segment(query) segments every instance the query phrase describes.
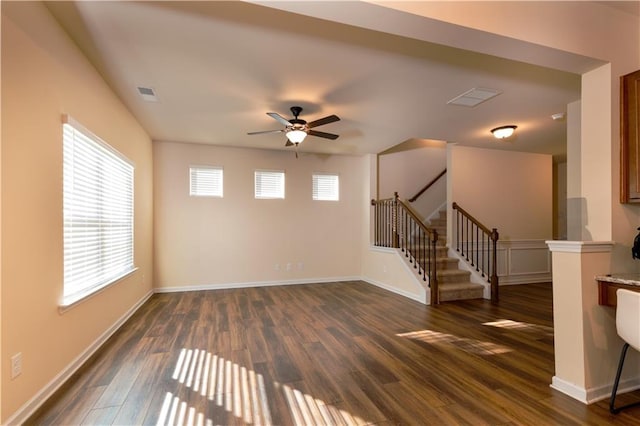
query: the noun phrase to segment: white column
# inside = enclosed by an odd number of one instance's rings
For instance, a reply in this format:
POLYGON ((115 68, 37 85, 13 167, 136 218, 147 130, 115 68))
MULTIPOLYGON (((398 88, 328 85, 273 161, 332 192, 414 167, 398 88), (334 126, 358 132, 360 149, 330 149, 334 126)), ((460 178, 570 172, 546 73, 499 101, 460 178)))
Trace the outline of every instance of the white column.
POLYGON ((607 241, 612 239, 612 211, 613 193, 612 189, 613 161, 619 162, 618 158, 612 160, 612 146, 614 142, 612 131, 612 108, 620 108, 613 101, 613 88, 619 89, 612 78, 610 63, 582 75, 581 130, 580 162, 581 166, 580 185, 580 196, 584 201, 585 213, 582 217, 585 221, 581 241, 607 241))
POLYGON ((596 276, 620 271, 612 271, 612 251, 615 245, 612 241, 613 165, 612 148, 614 141, 612 133, 612 108, 617 108, 613 101, 613 89, 617 90, 609 63, 582 75, 582 101, 568 105, 568 162, 567 167, 568 217, 569 239, 574 241, 551 241, 547 243, 552 251, 555 346, 555 373, 551 386, 585 403, 608 397, 615 373, 621 342, 615 330, 615 309, 598 305, 596 276))
POLYGON ((609 397, 616 369, 622 341, 618 338, 615 327, 615 308, 598 305, 598 290, 595 276, 609 274, 611 265, 611 253, 614 243, 609 241, 602 242, 566 241, 547 241, 553 257, 553 298, 554 320, 555 370, 551 387, 585 403, 590 403, 609 397))

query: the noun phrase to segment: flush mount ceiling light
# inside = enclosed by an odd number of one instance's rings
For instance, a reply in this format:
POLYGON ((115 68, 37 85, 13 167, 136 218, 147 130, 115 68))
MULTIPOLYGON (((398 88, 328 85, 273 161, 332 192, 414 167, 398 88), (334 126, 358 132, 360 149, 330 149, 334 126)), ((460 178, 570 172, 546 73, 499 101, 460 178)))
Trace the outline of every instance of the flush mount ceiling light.
POLYGON ((491 132, 494 136, 495 138, 500 139, 504 139, 509 137, 513 135, 514 132, 517 127, 516 125, 505 125, 507 126, 502 126, 492 129, 491 132))

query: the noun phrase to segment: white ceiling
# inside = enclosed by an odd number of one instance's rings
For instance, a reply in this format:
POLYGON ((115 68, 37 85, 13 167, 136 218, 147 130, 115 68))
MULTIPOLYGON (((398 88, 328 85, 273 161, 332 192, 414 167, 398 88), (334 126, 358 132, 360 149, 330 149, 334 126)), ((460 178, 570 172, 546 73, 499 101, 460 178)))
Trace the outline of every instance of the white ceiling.
MULTIPOLYGON (((309 121, 336 113, 342 120, 316 129, 341 135, 335 142, 309 136, 300 147, 300 151, 344 154, 377 153, 410 139, 434 139, 474 146, 554 154, 559 158, 565 154, 566 121, 553 121, 550 115, 566 111, 566 105, 580 98, 580 75, 444 46, 411 38, 297 14, 261 4, 232 2, 48 2, 47 6, 149 133, 156 140, 285 150, 283 134, 247 135, 250 131, 281 129, 281 125, 265 113, 271 111, 290 118, 289 106, 299 105, 305 108, 300 117, 309 121), (449 105, 447 101, 474 87, 497 89, 502 94, 473 108, 449 105), (516 136, 505 142, 497 142, 489 133, 490 128, 507 124, 518 124, 516 136), (160 102, 145 102, 137 93, 136 86, 153 87, 160 102)), ((287 6, 304 7, 302 2, 291 2, 287 6)))

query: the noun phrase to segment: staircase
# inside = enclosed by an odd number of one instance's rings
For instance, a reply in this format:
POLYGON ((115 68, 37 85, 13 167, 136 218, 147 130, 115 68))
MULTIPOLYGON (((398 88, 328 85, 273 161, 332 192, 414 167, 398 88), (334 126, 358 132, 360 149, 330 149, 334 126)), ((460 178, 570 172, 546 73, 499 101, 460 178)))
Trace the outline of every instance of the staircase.
POLYGON ((484 286, 470 281, 470 271, 459 269, 459 259, 448 257, 448 248, 445 244, 447 239, 447 220, 446 211, 440 211, 438 217, 429 221, 428 226, 434 229, 438 232, 438 244, 436 256, 439 297, 440 302, 483 298, 484 286))
MULTIPOLYGON (((374 209, 374 246, 385 247, 399 249, 405 259, 417 273, 421 281, 427 285, 428 280, 437 281, 437 285, 428 286, 427 290, 430 294, 431 304, 448 301, 483 298, 485 293, 485 286, 471 282, 471 271, 464 269, 460 269, 458 259, 449 257, 449 250, 446 244, 447 217, 445 212, 439 212, 439 217, 431 220, 426 224, 407 202, 400 200, 398 194, 394 193, 393 198, 370 201, 374 209)), ((492 279, 492 301, 494 296, 493 288, 498 286, 497 280, 492 279)))

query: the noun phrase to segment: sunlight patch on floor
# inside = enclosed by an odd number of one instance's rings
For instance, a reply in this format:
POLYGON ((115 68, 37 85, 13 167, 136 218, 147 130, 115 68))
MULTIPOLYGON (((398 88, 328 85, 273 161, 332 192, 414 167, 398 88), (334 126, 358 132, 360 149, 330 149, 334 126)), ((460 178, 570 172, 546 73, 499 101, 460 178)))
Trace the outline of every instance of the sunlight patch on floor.
POLYGON ((363 419, 331 405, 327 405, 324 401, 313 397, 287 385, 280 385, 286 398, 295 425, 333 425, 337 424, 346 425, 355 425, 370 424, 363 419))
POLYGON ((157 425, 177 425, 200 426, 213 426, 213 421, 210 419, 205 419, 203 412, 196 412, 195 407, 189 407, 186 402, 182 401, 178 397, 173 395, 171 392, 167 392, 165 397, 157 423, 157 425))
POLYGON ((438 332, 430 330, 422 330, 418 331, 397 334, 398 337, 402 337, 420 341, 431 344, 442 344, 455 347, 467 352, 479 355, 494 355, 512 352, 511 348, 491 342, 482 341, 474 339, 463 338, 450 334, 438 332))
POLYGON ((535 324, 528 323, 515 321, 506 319, 501 319, 496 321, 488 322, 483 323, 483 325, 507 329, 512 330, 528 332, 541 333, 552 336, 554 331, 552 327, 535 324))
MULTIPOLYGON (((173 373, 172 378, 202 397, 203 403, 198 405, 204 407, 208 404, 212 403, 241 420, 246 424, 260 425, 265 424, 272 424, 263 376, 245 367, 204 350, 183 348, 180 353, 173 373)), ((180 400, 179 397, 167 392, 157 425, 172 425, 205 426, 213 424, 213 420, 206 417, 204 413, 180 400)))
MULTIPOLYGON (((201 397, 200 401, 190 396, 191 405, 170 391, 166 393, 156 425, 212 426, 218 422, 208 417, 205 412, 210 404, 231 414, 246 425, 269 425, 273 424, 269 407, 265 384, 263 376, 245 367, 204 350, 183 348, 180 352, 171 378, 201 397)), ((289 407, 291 417, 295 425, 331 425, 335 424, 356 425, 366 424, 366 421, 288 385, 274 382, 274 387, 282 392, 289 407)))

